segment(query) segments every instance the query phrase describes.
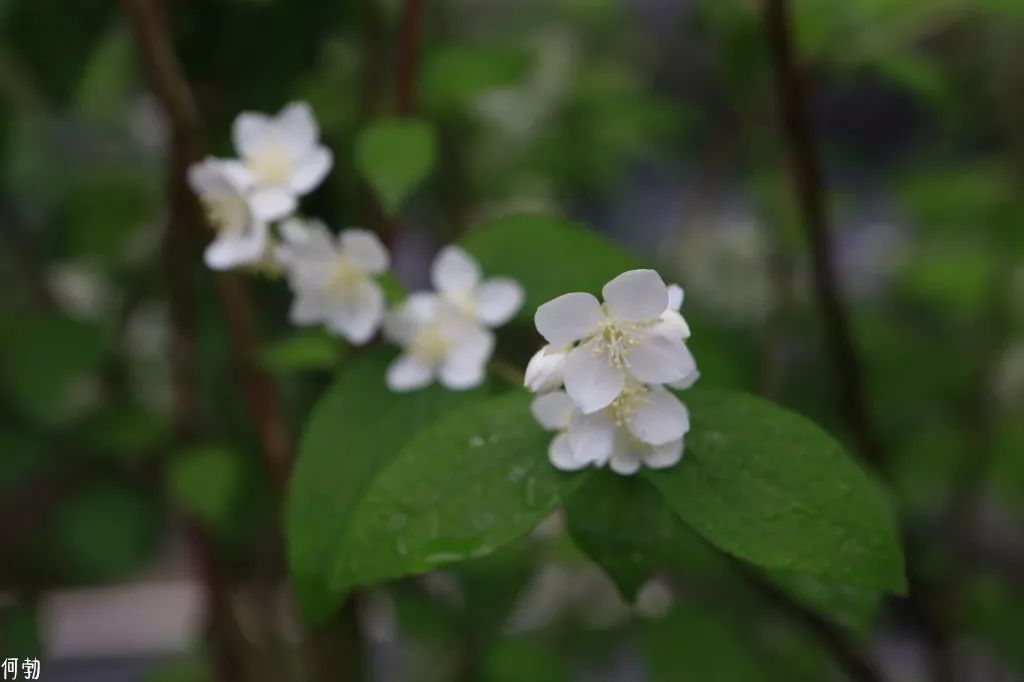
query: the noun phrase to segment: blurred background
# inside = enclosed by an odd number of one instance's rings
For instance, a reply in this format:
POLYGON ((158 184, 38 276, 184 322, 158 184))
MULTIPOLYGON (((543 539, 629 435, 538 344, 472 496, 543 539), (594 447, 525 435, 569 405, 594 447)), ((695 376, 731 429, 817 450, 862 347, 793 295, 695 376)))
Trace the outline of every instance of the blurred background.
MULTIPOLYGON (((1020 0, 791 0, 786 21, 810 119, 789 136, 779 106, 783 92, 763 0, 437 0, 328 0, 300 3, 283 0, 0 0, 0 655, 41 660, 41 679, 63 681, 223 682, 227 680, 485 680, 497 682, 786 680, 1024 681, 1024 3, 1020 0), (268 274, 216 277, 201 265, 202 226, 182 179, 184 168, 201 153, 229 154, 229 123, 240 110, 275 112, 290 100, 309 100, 336 159, 333 172, 303 207, 335 228, 365 224, 392 238, 398 277, 412 289, 426 284, 426 267, 439 246, 488 219, 524 211, 573 217, 657 265, 666 280, 682 283, 702 384, 758 392, 821 423, 846 441, 892 489, 911 567, 912 597, 885 601, 853 591, 812 614, 754 590, 703 546, 646 584, 633 605, 574 547, 557 515, 511 550, 447 571, 364 591, 326 628, 308 628, 296 617, 285 575, 279 514, 285 469, 267 451, 288 452, 311 406, 347 354, 339 340, 287 326, 288 287, 268 274), (368 121, 401 111, 431 121, 441 138, 439 165, 397 220, 384 219, 353 165, 353 138, 368 121), (821 255, 808 235, 808 194, 822 200, 830 271, 854 353, 836 353, 835 310, 821 308, 821 255), (802 139, 821 168, 812 186, 789 164, 802 139), (166 56, 192 94, 165 90, 166 56), (849 376, 862 385, 861 413, 850 409, 849 376)), ((525 362, 536 339, 527 330, 502 336, 506 356, 525 362)))

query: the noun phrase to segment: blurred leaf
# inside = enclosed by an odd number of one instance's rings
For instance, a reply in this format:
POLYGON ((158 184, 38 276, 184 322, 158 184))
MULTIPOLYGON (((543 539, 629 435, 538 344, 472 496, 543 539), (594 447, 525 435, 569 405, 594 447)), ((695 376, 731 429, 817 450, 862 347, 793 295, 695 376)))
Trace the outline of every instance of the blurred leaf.
POLYGON ((396 214, 413 189, 429 175, 435 164, 437 153, 437 141, 435 129, 424 121, 407 119, 382 119, 373 122, 358 135, 355 151, 356 167, 376 192, 385 210, 390 214, 396 214))
POLYGON ((568 530, 575 543, 608 573, 627 602, 633 602, 639 590, 657 568, 673 563, 673 552, 687 531, 666 505, 658 491, 648 482, 640 478, 623 477, 608 471, 596 471, 565 501, 568 530))
POLYGON ((171 664, 158 671, 144 678, 144 682, 210 682, 214 679, 210 674, 206 664, 198 661, 191 661, 171 664))
POLYGON ((480 636, 487 636, 499 630, 504 624, 520 593, 534 573, 535 566, 532 555, 528 552, 528 542, 524 540, 485 557, 468 561, 453 567, 453 571, 458 578, 461 589, 465 597, 465 609, 469 627, 480 636))
POLYGON ((303 429, 298 458, 290 483, 286 519, 289 565, 294 589, 305 618, 317 621, 327 618, 341 602, 344 590, 332 589, 329 582, 332 561, 345 538, 353 511, 365 494, 371 481, 417 431, 451 409, 479 400, 485 391, 451 392, 436 386, 410 393, 395 394, 386 387, 384 379, 386 368, 394 353, 378 350, 355 358, 319 401, 303 429))
POLYGON ((241 453, 228 447, 204 446, 180 453, 169 461, 167 467, 167 484, 171 498, 182 508, 211 527, 221 531, 229 529, 236 516, 243 490, 245 463, 241 453))
POLYGON ((94 324, 55 316, 34 316, 16 320, 13 329, 5 329, 0 336, 0 348, 3 352, 0 362, 3 384, 9 398, 15 406, 27 416, 40 423, 50 424, 60 420, 64 416, 75 385, 97 369, 105 353, 105 340, 103 330, 94 324))
POLYGON ((667 617, 645 623, 642 631, 646 668, 651 682, 762 682, 770 679, 767 662, 757 654, 740 629, 719 611, 703 607, 692 601, 677 606, 667 617))
POLYGON ((336 368, 344 350, 344 343, 340 338, 332 336, 322 329, 308 329, 295 332, 285 338, 264 344, 260 352, 260 360, 266 368, 274 372, 285 373, 318 370, 330 370, 336 368))
POLYGON ((559 502, 559 488, 567 478, 551 467, 546 454, 550 436, 536 425, 529 411, 529 396, 518 392, 477 400, 471 405, 452 412, 413 436, 369 485, 364 496, 348 517, 349 530, 335 552, 333 584, 341 590, 426 571, 472 558, 486 556, 533 529, 559 502))
POLYGON ((53 519, 53 548, 63 575, 76 579, 99 581, 121 579, 138 569, 150 557, 158 542, 159 513, 154 500, 142 491, 114 483, 99 483, 73 496, 58 508, 53 519))
POLYGON ((437 46, 426 55, 420 85, 428 109, 444 112, 463 105, 468 98, 483 91, 513 84, 524 76, 530 64, 528 56, 517 50, 482 44, 451 44, 437 46))
POLYGON ((39 657, 41 653, 40 628, 38 615, 35 608, 15 602, 0 608, 0 655, 4 658, 11 656, 22 658, 39 657))
POLYGON ((488 682, 566 682, 569 678, 562 652, 554 650, 552 643, 539 639, 523 637, 502 637, 495 641, 488 649, 484 657, 482 680, 488 682))
POLYGON ((973 581, 966 593, 966 630, 982 638, 1013 664, 1018 673, 1024 674, 1024 649, 1020 645, 1020 637, 1024 629, 1024 594, 996 578, 989 576, 981 576, 973 581))
POLYGON ((156 448, 167 440, 168 428, 164 420, 155 413, 137 404, 121 404, 107 408, 90 418, 83 428, 82 436, 86 444, 99 455, 117 458, 131 458, 152 454, 156 448))
POLYGON ((643 473, 662 492, 669 507, 712 544, 733 555, 769 569, 807 572, 847 584, 896 592, 904 591, 903 559, 888 502, 880 489, 845 452, 840 444, 812 422, 753 396, 721 391, 692 390, 684 395, 691 414, 692 429, 686 437, 686 453, 679 467, 643 473))
POLYGON ((598 294, 605 283, 624 271, 642 266, 640 261, 601 237, 572 222, 554 217, 521 215, 497 219, 475 228, 460 240, 462 246, 479 260, 484 271, 491 275, 511 276, 522 284, 526 292, 526 300, 519 313, 519 319, 531 320, 538 306, 564 293, 582 291, 598 294))
POLYGON ((149 172, 140 172, 141 168, 90 168, 88 173, 78 174, 73 179, 61 222, 68 239, 67 247, 74 256, 94 260, 104 265, 112 266, 122 264, 140 231, 151 224, 159 206, 157 175, 149 172))
POLYGON ((53 462, 45 443, 33 435, 6 430, 0 432, 0 465, 0 494, 16 489, 34 477, 48 470, 53 462))

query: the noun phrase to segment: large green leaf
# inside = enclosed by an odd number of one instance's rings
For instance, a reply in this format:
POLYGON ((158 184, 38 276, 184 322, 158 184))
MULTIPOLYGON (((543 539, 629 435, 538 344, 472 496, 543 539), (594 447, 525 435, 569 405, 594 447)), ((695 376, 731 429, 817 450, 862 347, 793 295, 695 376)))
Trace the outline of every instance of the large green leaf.
POLYGON ((681 464, 666 470, 645 472, 645 476, 661 491, 669 507, 711 543, 730 554, 769 569, 806 572, 851 585, 897 592, 905 590, 903 560, 888 502, 882 491, 827 433, 808 420, 755 397, 728 391, 688 391, 685 399, 691 413, 692 430, 686 437, 686 453, 681 464))
POLYGON ((486 90, 510 85, 522 78, 530 64, 530 59, 524 52, 489 45, 459 44, 448 44, 437 47, 426 56, 420 89, 429 108, 444 112, 461 105, 470 97, 486 90))
POLYGON ((548 461, 546 451, 550 435, 538 428, 529 412, 529 395, 517 392, 482 400, 452 413, 415 435, 370 484, 364 498, 352 513, 348 532, 337 552, 334 567, 334 586, 340 590, 426 571, 471 558, 488 555, 531 530, 558 504, 563 483, 577 479, 560 474, 548 461))
POLYGON ((598 294, 606 282, 624 271, 642 267, 642 262, 586 228, 560 218, 532 215, 521 215, 502 218, 487 223, 469 232, 461 241, 462 246, 479 260, 485 272, 491 275, 504 275, 517 278, 526 290, 526 301, 519 314, 522 319, 531 319, 538 306, 562 294, 574 291, 584 291, 598 294))
POLYGON ((355 143, 355 162, 357 168, 375 190, 385 210, 390 214, 395 214, 413 189, 427 177, 434 166, 437 154, 436 131, 425 121, 406 119, 383 119, 374 122, 361 132, 355 143))
POLYGON ((305 616, 312 620, 322 620, 331 614, 341 601, 344 591, 331 588, 329 582, 331 567, 348 530, 354 509, 365 494, 371 481, 417 431, 451 409, 480 399, 484 391, 454 392, 435 387, 404 394, 396 394, 387 389, 384 380, 387 364, 393 352, 380 350, 354 358, 347 369, 319 401, 304 429, 288 496, 286 525, 289 562, 294 589, 305 616))

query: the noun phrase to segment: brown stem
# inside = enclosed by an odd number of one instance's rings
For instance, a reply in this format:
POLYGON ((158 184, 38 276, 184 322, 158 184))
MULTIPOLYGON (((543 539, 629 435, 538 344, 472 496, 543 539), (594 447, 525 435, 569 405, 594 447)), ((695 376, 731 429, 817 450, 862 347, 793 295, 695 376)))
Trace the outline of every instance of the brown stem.
POLYGON ((417 108, 417 90, 416 85, 418 73, 419 42, 421 17, 421 0, 404 0, 402 8, 399 43, 399 50, 397 66, 397 101, 399 114, 404 117, 409 117, 415 115, 417 108))
POLYGON ((842 300, 830 240, 824 185, 813 138, 803 77, 795 55, 786 0, 766 0, 765 24, 773 69, 775 73, 777 98, 784 129, 792 179, 811 249, 814 286, 819 308, 824 321, 829 353, 839 387, 840 404, 846 423, 862 457, 878 467, 882 461, 881 447, 870 419, 863 383, 861 365, 852 336, 848 313, 842 300))

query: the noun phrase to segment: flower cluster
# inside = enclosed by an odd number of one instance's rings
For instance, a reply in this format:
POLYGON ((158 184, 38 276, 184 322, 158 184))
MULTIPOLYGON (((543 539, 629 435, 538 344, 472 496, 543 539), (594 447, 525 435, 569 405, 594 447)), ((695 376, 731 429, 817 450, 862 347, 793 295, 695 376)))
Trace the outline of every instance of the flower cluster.
POLYGON ((231 134, 239 159, 207 158, 189 169, 189 181, 217 234, 205 252, 205 261, 212 269, 225 270, 243 266, 268 266, 285 274, 294 295, 289 317, 295 325, 322 325, 355 345, 367 343, 384 323, 385 336, 404 350, 388 370, 386 381, 394 391, 412 391, 437 379, 448 388, 458 390, 479 385, 494 347, 492 328, 505 324, 522 306, 523 292, 518 283, 505 277, 483 280, 479 266, 465 251, 452 245, 442 250, 432 265, 431 278, 436 291, 415 293, 389 313, 378 277, 387 271, 390 261, 388 252, 374 232, 352 227, 334 235, 323 222, 295 217, 299 198, 317 188, 334 162, 329 150, 319 143, 319 130, 308 104, 292 103, 275 116, 245 112, 235 120, 231 134), (271 224, 277 223, 277 237, 271 233, 271 224))
POLYGON ((621 474, 633 474, 642 466, 663 468, 675 465, 683 454, 683 437, 690 427, 687 409, 664 385, 677 389, 689 388, 699 376, 694 359, 685 343, 691 331, 680 313, 684 293, 678 285, 667 286, 653 270, 634 270, 623 273, 606 284, 602 291, 604 302, 587 293, 568 293, 540 306, 535 315, 536 328, 549 344, 533 356, 526 370, 525 386, 539 395, 532 404, 533 415, 544 428, 557 433, 549 447, 550 460, 558 469, 575 470, 591 465, 607 466, 621 474))
POLYGON ((524 296, 521 286, 512 279, 501 277, 483 280, 479 265, 463 250, 456 246, 447 246, 439 253, 431 266, 431 282, 436 291, 414 293, 401 305, 387 315, 384 326, 385 336, 402 348, 403 352, 389 367, 386 378, 390 389, 404 392, 422 387, 437 379, 448 389, 461 390, 479 385, 484 377, 485 367, 494 349, 494 338, 491 329, 502 325, 514 316, 522 305, 524 296))

